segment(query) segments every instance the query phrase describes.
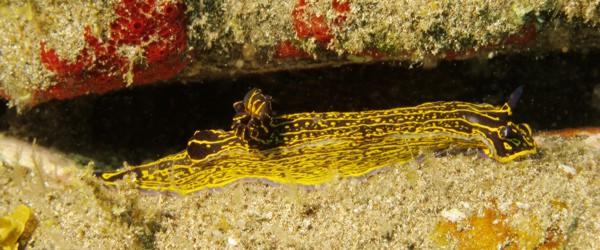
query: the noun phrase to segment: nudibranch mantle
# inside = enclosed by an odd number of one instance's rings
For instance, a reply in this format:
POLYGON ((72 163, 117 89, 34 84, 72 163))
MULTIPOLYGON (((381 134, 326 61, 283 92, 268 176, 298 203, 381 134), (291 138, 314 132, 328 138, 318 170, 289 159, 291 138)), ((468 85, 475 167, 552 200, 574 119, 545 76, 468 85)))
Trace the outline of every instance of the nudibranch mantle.
POLYGON ((253 89, 241 101, 234 104, 235 113, 231 130, 207 130, 197 131, 188 142, 186 150, 146 164, 100 174, 101 179, 110 185, 127 175, 131 175, 136 185, 142 189, 177 192, 183 195, 206 188, 221 187, 238 180, 247 178, 262 179, 277 183, 307 185, 319 185, 330 181, 338 176, 343 177, 362 176, 379 169, 411 161, 425 150, 442 150, 452 147, 482 149, 485 154, 491 158, 504 163, 537 152, 530 127, 526 124, 518 124, 509 120, 521 92, 519 87, 502 107, 464 102, 431 102, 411 107, 355 112, 309 112, 273 116, 271 108, 271 97, 262 93, 260 89, 253 89))

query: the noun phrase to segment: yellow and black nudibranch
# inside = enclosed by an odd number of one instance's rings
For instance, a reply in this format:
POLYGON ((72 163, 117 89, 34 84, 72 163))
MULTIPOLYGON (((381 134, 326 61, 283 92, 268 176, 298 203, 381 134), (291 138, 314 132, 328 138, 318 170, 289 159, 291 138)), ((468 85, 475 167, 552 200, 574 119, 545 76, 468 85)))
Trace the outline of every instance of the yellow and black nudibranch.
POLYGON ((149 163, 111 172, 99 173, 100 178, 110 185, 130 174, 138 188, 149 190, 168 191, 186 194, 206 188, 221 187, 238 180, 248 178, 261 179, 274 182, 304 185, 316 185, 325 183, 337 177, 361 176, 382 168, 411 161, 424 150, 441 150, 453 147, 482 149, 487 156, 500 162, 506 162, 537 152, 530 127, 526 124, 513 123, 509 119, 523 88, 519 87, 502 107, 456 101, 446 102, 430 102, 413 107, 357 112, 313 112, 289 114, 274 116, 271 107, 271 97, 262 93, 260 89, 253 89, 241 101, 234 104, 235 114, 230 131, 210 130, 196 131, 188 143, 186 150, 149 163))

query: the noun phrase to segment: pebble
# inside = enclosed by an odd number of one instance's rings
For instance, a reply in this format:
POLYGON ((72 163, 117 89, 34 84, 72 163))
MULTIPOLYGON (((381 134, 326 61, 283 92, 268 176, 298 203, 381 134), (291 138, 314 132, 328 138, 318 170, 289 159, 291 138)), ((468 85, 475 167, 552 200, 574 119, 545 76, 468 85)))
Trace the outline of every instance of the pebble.
POLYGON ((442 211, 441 215, 446 219, 452 222, 457 222, 466 218, 466 216, 464 213, 457 209, 453 208, 454 209, 446 210, 442 211))

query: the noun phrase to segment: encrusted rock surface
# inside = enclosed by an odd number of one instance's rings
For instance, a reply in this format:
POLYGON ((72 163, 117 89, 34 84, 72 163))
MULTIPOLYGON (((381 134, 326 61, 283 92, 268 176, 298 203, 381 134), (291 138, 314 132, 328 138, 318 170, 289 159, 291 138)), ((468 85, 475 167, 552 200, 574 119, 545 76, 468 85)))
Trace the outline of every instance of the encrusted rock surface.
POLYGON ((305 68, 351 63, 363 63, 379 60, 398 60, 434 68, 439 60, 453 60, 478 56, 488 58, 500 53, 519 53, 524 50, 541 52, 597 49, 600 36, 598 28, 600 8, 598 2, 589 0, 559 1, 516 0, 508 1, 408 1, 330 0, 246 1, 224 0, 217 1, 191 0, 112 0, 85 2, 40 0, 36 1, 3 1, 0 8, 0 94, 19 107, 31 106, 52 99, 65 99, 92 93, 100 94, 125 87, 171 80, 178 76, 187 81, 234 74, 305 68))
MULTIPOLYGON (((30 249, 65 248, 91 248, 99 246, 115 248, 133 248, 140 247, 162 249, 201 248, 380 248, 384 247, 429 249, 450 248, 494 249, 499 246, 510 249, 562 248, 597 249, 600 232, 600 168, 600 136, 594 134, 577 137, 536 136, 541 153, 531 158, 504 164, 477 156, 460 154, 440 157, 426 151, 422 160, 404 165, 389 166, 387 171, 365 178, 341 180, 309 189, 293 186, 271 186, 257 182, 239 182, 217 190, 204 190, 185 197, 160 193, 141 192, 124 183, 116 189, 104 186, 86 170, 72 167, 69 175, 43 171, 44 166, 0 165, 0 214, 5 214, 21 203, 31 207, 37 224, 29 240, 20 242, 30 249)), ((3 154, 2 158, 18 157, 3 154)))

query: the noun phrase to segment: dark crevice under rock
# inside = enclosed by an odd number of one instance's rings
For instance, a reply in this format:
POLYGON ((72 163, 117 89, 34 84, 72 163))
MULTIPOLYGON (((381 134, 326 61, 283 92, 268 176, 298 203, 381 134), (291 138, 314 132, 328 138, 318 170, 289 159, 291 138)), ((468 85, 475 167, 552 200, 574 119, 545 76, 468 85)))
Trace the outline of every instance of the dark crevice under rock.
POLYGON ((288 113, 308 111, 352 111, 389 108, 415 105, 423 102, 441 100, 456 100, 502 104, 513 90, 520 85, 526 86, 524 94, 515 113, 514 121, 529 123, 537 130, 600 125, 600 111, 595 103, 594 88, 600 84, 600 52, 585 53, 553 54, 543 56, 519 55, 505 57, 501 56, 488 60, 475 59, 462 61, 442 62, 433 69, 414 68, 397 62, 380 63, 242 76, 195 83, 174 83, 128 89, 99 96, 91 95, 67 101, 45 103, 18 116, 13 109, 0 108, 0 129, 23 138, 36 139, 38 143, 88 159, 96 160, 97 166, 121 166, 122 160, 135 164, 181 150, 195 130, 214 128, 228 129, 233 112, 232 103, 240 99, 251 87, 258 87, 274 98, 274 111, 281 113, 288 113))

